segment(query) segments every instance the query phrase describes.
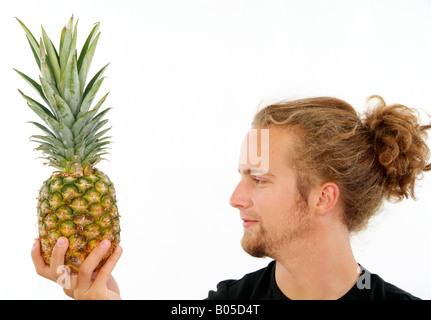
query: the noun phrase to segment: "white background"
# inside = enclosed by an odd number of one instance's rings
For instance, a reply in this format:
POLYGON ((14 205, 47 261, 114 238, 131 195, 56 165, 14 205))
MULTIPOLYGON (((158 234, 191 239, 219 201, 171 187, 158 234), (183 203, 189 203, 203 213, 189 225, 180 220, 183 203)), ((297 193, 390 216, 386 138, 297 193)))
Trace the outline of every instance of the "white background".
MULTIPOLYGON (((113 135, 112 156, 98 167, 108 174, 116 186, 121 217, 123 255, 114 272, 124 299, 202 299, 221 280, 240 277, 269 263, 268 259, 254 259, 242 251, 240 244, 242 228, 237 210, 229 206, 230 195, 239 180, 237 166, 240 144, 257 109, 274 99, 329 95, 344 99, 359 110, 364 110, 366 97, 375 94, 381 95, 390 103, 399 103, 431 113, 431 1, 369 1, 257 1, 253 0, 183 1, 110 0, 92 1, 3 1, 0 13, 1 47, 0 55, 1 107, 1 228, 0 299, 68 299, 57 284, 41 278, 35 274, 30 254, 33 239, 37 236, 36 199, 38 189, 54 170, 44 165, 29 138, 31 134, 39 134, 34 126, 25 122, 38 120, 19 94, 17 88, 36 98, 37 94, 11 68, 16 68, 34 78, 38 79, 38 70, 23 31, 14 17, 20 18, 39 39, 41 23, 57 46, 62 28, 73 14, 79 19, 78 46, 79 51, 94 22, 101 21, 101 36, 90 73, 94 73, 111 61, 98 97, 110 90, 105 106, 114 108, 108 114, 113 135)), ((356 259, 366 268, 409 292, 426 299, 431 299, 431 174, 426 175, 417 188, 417 201, 409 200, 393 205, 387 205, 366 231, 352 238, 356 259)))

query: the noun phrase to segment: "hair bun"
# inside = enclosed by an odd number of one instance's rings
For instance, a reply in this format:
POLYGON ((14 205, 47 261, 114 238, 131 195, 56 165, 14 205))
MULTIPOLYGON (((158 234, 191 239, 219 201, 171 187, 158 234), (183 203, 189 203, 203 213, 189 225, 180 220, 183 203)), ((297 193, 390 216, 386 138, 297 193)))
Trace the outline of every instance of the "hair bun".
POLYGON ((431 126, 420 127, 418 114, 415 110, 400 104, 386 105, 385 101, 379 96, 371 96, 367 101, 377 99, 377 104, 365 113, 364 125, 370 130, 372 141, 379 165, 381 165, 383 170, 386 197, 390 198, 394 197, 400 199, 410 196, 414 198, 414 186, 416 178, 425 170, 430 170, 431 166, 426 164, 429 158, 429 149, 425 142, 427 135, 425 130, 431 126))

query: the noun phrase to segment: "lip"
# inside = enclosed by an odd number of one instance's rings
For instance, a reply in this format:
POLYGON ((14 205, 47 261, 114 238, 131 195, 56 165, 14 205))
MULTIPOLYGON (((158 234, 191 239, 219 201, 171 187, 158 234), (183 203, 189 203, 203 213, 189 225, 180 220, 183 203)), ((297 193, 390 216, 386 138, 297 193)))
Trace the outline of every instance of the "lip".
POLYGON ((243 227, 247 228, 252 226, 258 223, 258 221, 256 220, 245 218, 241 218, 243 221, 243 227))

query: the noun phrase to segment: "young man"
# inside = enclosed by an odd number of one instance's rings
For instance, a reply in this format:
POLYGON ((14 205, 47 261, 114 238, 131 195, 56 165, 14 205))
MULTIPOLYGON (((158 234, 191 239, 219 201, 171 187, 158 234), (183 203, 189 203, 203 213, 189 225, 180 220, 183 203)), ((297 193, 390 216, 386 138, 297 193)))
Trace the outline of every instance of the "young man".
MULTIPOLYGON (((401 105, 387 106, 381 97, 375 97, 379 103, 361 119, 350 105, 338 99, 322 97, 277 103, 264 108, 255 117, 249 137, 244 144, 239 169, 241 180, 233 193, 230 201, 231 205, 238 209, 244 226, 242 245, 245 251, 256 257, 270 256, 273 260, 266 268, 246 275, 241 280, 227 280, 219 283, 216 292, 210 291, 207 299, 417 299, 416 297, 392 285, 358 265, 351 249, 349 234, 364 228, 371 216, 377 212, 384 199, 413 197, 416 178, 422 171, 431 169, 428 164, 429 150, 425 142, 427 126, 420 126, 413 110, 401 105)), ((81 267, 77 278, 72 281, 72 289, 66 293, 75 298, 119 298, 118 288, 110 275, 121 252, 114 253, 93 281, 90 275, 110 244, 95 249, 81 267)), ((58 278, 56 268, 62 264, 67 246, 67 239, 63 238, 61 243, 54 249, 51 267, 46 266, 41 259, 37 241, 32 254, 38 273, 53 280, 58 278)))

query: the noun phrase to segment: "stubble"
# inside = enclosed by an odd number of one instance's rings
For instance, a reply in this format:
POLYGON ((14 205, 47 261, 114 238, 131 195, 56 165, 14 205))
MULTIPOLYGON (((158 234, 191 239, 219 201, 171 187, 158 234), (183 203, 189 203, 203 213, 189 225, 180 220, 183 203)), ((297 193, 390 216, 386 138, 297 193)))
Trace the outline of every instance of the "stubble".
POLYGON ((254 226, 244 229, 244 233, 241 242, 243 249, 249 254, 254 257, 262 258, 263 257, 270 257, 276 259, 280 251, 285 250, 288 246, 305 237, 309 230, 311 230, 311 223, 307 203, 301 198, 296 203, 285 215, 278 225, 271 228, 271 230, 262 220, 254 226))

